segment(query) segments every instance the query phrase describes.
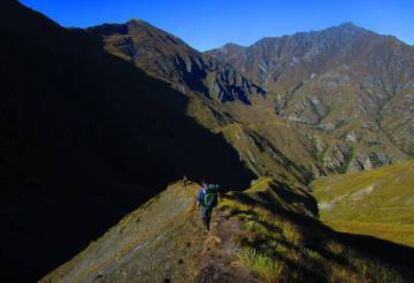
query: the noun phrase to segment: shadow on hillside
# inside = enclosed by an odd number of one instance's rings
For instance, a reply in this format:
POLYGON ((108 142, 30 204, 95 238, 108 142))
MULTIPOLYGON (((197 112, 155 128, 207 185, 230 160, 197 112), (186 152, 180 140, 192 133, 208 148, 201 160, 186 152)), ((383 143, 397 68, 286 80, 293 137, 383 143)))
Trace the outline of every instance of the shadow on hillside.
MULTIPOLYGON (((287 248, 294 251, 303 258, 309 257, 309 251, 319 254, 325 259, 333 262, 345 268, 354 272, 359 272, 360 267, 358 262, 353 262, 352 257, 356 256, 360 258, 373 260, 374 263, 379 262, 383 266, 390 267, 403 278, 414 278, 414 249, 410 247, 402 245, 370 236, 336 232, 316 219, 299 214, 295 212, 289 211, 274 202, 263 202, 262 198, 259 202, 256 197, 248 194, 237 192, 224 197, 252 207, 260 207, 273 213, 276 220, 278 216, 288 220, 290 222, 296 224, 299 229, 304 241, 300 246, 296 246, 290 243, 281 243, 287 248), (343 254, 337 254, 328 248, 327 243, 337 242, 354 251, 351 257, 350 253, 343 254)), ((292 261, 283 254, 274 253, 272 256, 285 263, 300 274, 298 278, 313 278, 309 282, 327 282, 326 278, 322 277, 321 274, 329 274, 332 270, 324 270, 323 266, 315 262, 312 269, 307 268, 292 261)), ((250 215, 248 219, 253 219, 271 231, 281 231, 280 228, 261 221, 257 221, 258 215, 253 211, 249 211, 250 215)), ((246 216, 246 211, 235 209, 226 217, 241 215, 246 216)), ((263 246, 263 242, 254 242, 254 247, 258 247, 263 246)), ((368 270, 368 272, 377 272, 374 270, 368 270)))
POLYGON ((271 184, 273 192, 279 197, 286 203, 290 204, 298 203, 303 204, 304 208, 311 212, 315 217, 319 217, 319 210, 318 206, 317 201, 312 195, 305 191, 301 191, 301 193, 297 192, 292 188, 282 183, 277 181, 273 181, 275 184, 271 184))
POLYGON ((289 188, 289 186, 281 182, 275 180, 271 180, 273 181, 267 186, 269 186, 265 191, 261 191, 247 194, 241 193, 237 193, 233 196, 225 196, 231 198, 236 198, 237 200, 249 205, 257 205, 259 201, 262 205, 266 205, 270 207, 273 211, 283 213, 287 211, 283 206, 283 204, 287 204, 289 206, 295 206, 299 205, 301 207, 298 207, 304 214, 309 213, 315 217, 319 217, 319 212, 317 202, 315 198, 310 194, 300 188, 289 188))
POLYGON ((103 50, 101 41, 80 30, 65 30, 42 16, 22 6, 16 1, 1 1, 0 6, 0 35, 2 39, 0 50, 2 89, 0 108, 0 163, 1 203, 0 214, 2 257, 9 267, 7 276, 14 278, 25 266, 39 274, 44 274, 71 258, 118 221, 121 217, 164 189, 168 183, 185 175, 194 180, 206 179, 234 189, 247 187, 253 175, 242 166, 236 152, 227 144, 222 136, 212 134, 186 115, 187 99, 162 82, 150 77, 130 64, 108 54, 103 50))
POLYGON ((414 276, 414 248, 384 240, 375 237, 348 233, 334 232, 335 237, 341 240, 340 241, 357 250, 368 257, 377 258, 383 261, 396 267, 400 267, 402 272, 405 268, 412 271, 412 276, 414 276))

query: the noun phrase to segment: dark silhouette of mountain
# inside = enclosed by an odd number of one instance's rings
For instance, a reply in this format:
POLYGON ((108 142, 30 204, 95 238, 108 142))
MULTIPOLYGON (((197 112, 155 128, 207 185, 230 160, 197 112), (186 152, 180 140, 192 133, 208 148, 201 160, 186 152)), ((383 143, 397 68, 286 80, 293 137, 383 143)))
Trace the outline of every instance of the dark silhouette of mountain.
POLYGON ((187 99, 163 82, 150 77, 132 65, 107 53, 102 46, 101 40, 82 30, 67 30, 15 1, 1 1, 0 6, 0 60, 1 96, 0 137, 1 227, 1 257, 10 266, 20 262, 21 266, 6 268, 4 278, 26 266, 39 275, 44 274, 70 258, 117 221, 121 217, 163 189, 168 182, 186 175, 198 179, 205 178, 221 183, 229 188, 237 188, 249 183, 251 174, 242 165, 236 152, 218 135, 213 134, 186 116, 187 99))

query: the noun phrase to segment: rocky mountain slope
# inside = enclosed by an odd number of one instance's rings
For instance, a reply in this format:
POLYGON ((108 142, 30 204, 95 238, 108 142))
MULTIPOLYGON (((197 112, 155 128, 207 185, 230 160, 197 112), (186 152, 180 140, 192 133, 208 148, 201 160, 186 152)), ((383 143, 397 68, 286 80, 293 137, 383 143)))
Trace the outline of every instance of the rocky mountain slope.
POLYGON ((406 158, 413 155, 414 135, 413 129, 414 57, 414 48, 403 43, 394 37, 379 35, 349 23, 317 32, 307 32, 275 38, 265 38, 245 48, 232 43, 206 53, 230 64, 247 77, 265 89, 277 115, 294 124, 306 125, 310 128, 317 129, 317 133, 310 134, 315 141, 315 149, 324 166, 330 171, 352 171, 371 168, 406 158), (324 140, 320 133, 325 133, 337 139, 334 143, 324 140))
POLYGON ((215 132, 227 129, 224 134, 237 150, 245 163, 259 175, 273 174, 278 177, 292 174, 282 169, 286 162, 296 164, 299 168, 300 182, 330 173, 364 170, 406 159, 414 153, 409 148, 413 138, 411 127, 412 108, 400 106, 410 100, 413 68, 413 48, 405 45, 394 38, 381 36, 357 27, 351 24, 346 24, 319 32, 303 33, 277 38, 264 39, 249 47, 242 47, 233 44, 202 54, 191 48, 179 39, 142 21, 134 20, 125 24, 99 26, 87 30, 102 37, 107 51, 135 64, 154 76, 170 82, 175 88, 191 97, 189 112, 197 121, 215 132), (236 99, 203 100, 199 97, 217 97, 218 85, 229 85, 240 90, 243 95, 235 96, 246 102, 243 96, 248 98, 248 105, 239 106, 236 99), (250 149, 234 144, 235 133, 257 144, 258 150, 250 149), (263 152, 267 158, 260 158, 260 154, 254 154, 259 160, 252 160, 252 151, 263 152), (264 97, 256 94, 261 91, 254 85, 258 85, 268 93, 264 97), (286 140, 282 141, 279 132, 290 140, 290 148, 286 147, 286 140), (231 73, 233 78, 223 77, 226 73, 231 73))
POLYGON ((249 189, 243 192, 231 192, 222 196, 212 216, 211 230, 207 232, 198 218, 194 197, 197 191, 198 185, 190 182, 178 182, 169 186, 165 191, 123 219, 109 231, 80 254, 42 279, 41 282, 410 282, 413 276, 412 261, 414 254, 412 249, 371 238, 337 233, 324 226, 314 219, 315 207, 311 197, 304 191, 285 188, 270 179, 260 179, 249 189))
POLYGON ((33 281, 73 256, 127 213, 162 190, 168 183, 184 175, 196 179, 207 178, 235 189, 248 184, 253 174, 243 167, 236 152, 220 137, 203 128, 187 115, 188 99, 162 81, 150 77, 138 68, 108 53, 103 49, 100 39, 82 30, 66 30, 45 17, 20 5, 17 1, 0 1, 0 62, 1 93, 0 98, 0 224, 2 228, 1 239, 0 257, 3 266, 0 275, 6 281, 16 281, 17 276, 27 276, 33 281))
POLYGON ((384 239, 414 247, 414 239, 413 235, 414 225, 414 159, 403 163, 387 166, 366 172, 360 172, 341 175, 334 175, 322 178, 313 182, 311 187, 319 203, 319 207, 321 220, 338 230, 354 233, 372 235, 384 239))
POLYGON ((181 92, 190 98, 188 112, 200 123, 214 132, 223 134, 227 141, 236 148, 241 158, 248 167, 259 176, 266 175, 306 183, 310 176, 321 174, 325 171, 312 154, 313 149, 312 142, 303 133, 302 129, 296 129, 281 120, 276 116, 263 91, 241 75, 228 64, 222 63, 208 55, 200 53, 187 45, 179 39, 142 21, 134 20, 125 24, 115 25, 108 24, 88 29, 87 31, 100 36, 107 51, 141 68, 151 75, 164 80, 168 82, 181 92), (218 99, 217 93, 230 93, 225 96, 232 99, 218 99), (225 90, 230 88, 236 90, 237 96, 225 90))
POLYGON ((238 100, 248 104, 254 96, 264 96, 264 91, 242 76, 231 66, 198 52, 176 37, 141 20, 132 20, 125 24, 107 24, 87 29, 92 33, 102 37, 106 48, 109 52, 133 63, 150 74, 154 76, 175 84, 175 87, 185 93, 191 91, 224 102, 238 100))

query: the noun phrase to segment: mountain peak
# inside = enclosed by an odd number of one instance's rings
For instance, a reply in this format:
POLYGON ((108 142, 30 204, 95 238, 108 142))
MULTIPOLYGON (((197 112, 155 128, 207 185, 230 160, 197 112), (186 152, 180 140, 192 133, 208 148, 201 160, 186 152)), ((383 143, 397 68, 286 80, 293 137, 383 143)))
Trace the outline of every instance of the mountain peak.
POLYGON ((143 23, 143 20, 142 20, 138 18, 131 18, 131 19, 126 22, 129 23, 143 23))
POLYGON ((215 54, 214 54, 214 50, 218 50, 223 53, 233 53, 238 52, 246 48, 247 47, 234 43, 228 43, 216 49, 206 52, 208 53, 214 57, 215 54))
POLYGON ((327 29, 321 31, 321 32, 325 31, 346 32, 358 32, 367 31, 367 30, 351 22, 345 22, 327 29))
POLYGON ((243 48, 246 47, 239 44, 231 42, 229 43, 228 43, 222 46, 221 48, 243 48))
POLYGON ((350 28, 363 29, 352 22, 345 22, 343 23, 342 23, 338 25, 337 26, 337 27, 344 28, 350 28))
POLYGON ((168 33, 164 31, 163 31, 149 23, 145 21, 138 18, 132 18, 123 25, 125 25, 129 27, 141 29, 143 28, 147 29, 151 29, 153 31, 160 31, 164 33, 168 33))
POLYGON ((149 23, 145 21, 138 18, 133 18, 129 20, 124 24, 128 25, 137 26, 148 26, 156 28, 149 23))

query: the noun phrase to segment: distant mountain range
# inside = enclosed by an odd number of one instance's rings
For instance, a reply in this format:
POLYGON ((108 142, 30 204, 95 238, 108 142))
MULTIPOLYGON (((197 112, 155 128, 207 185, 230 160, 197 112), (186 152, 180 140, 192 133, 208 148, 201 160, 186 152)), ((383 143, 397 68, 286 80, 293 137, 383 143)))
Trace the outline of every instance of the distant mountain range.
POLYGON ((277 115, 295 123, 305 124, 326 133, 340 141, 335 147, 328 148, 323 142, 318 142, 317 151, 325 163, 331 169, 336 170, 340 167, 345 167, 348 171, 368 168, 412 156, 414 152, 414 126, 413 120, 414 102, 414 48, 405 44, 392 36, 382 36, 358 27, 349 22, 323 31, 303 33, 274 38, 265 38, 248 47, 243 47, 231 44, 206 53, 232 65, 240 72, 266 90, 277 115), (328 154, 333 151, 335 155, 344 157, 335 160, 328 154))

